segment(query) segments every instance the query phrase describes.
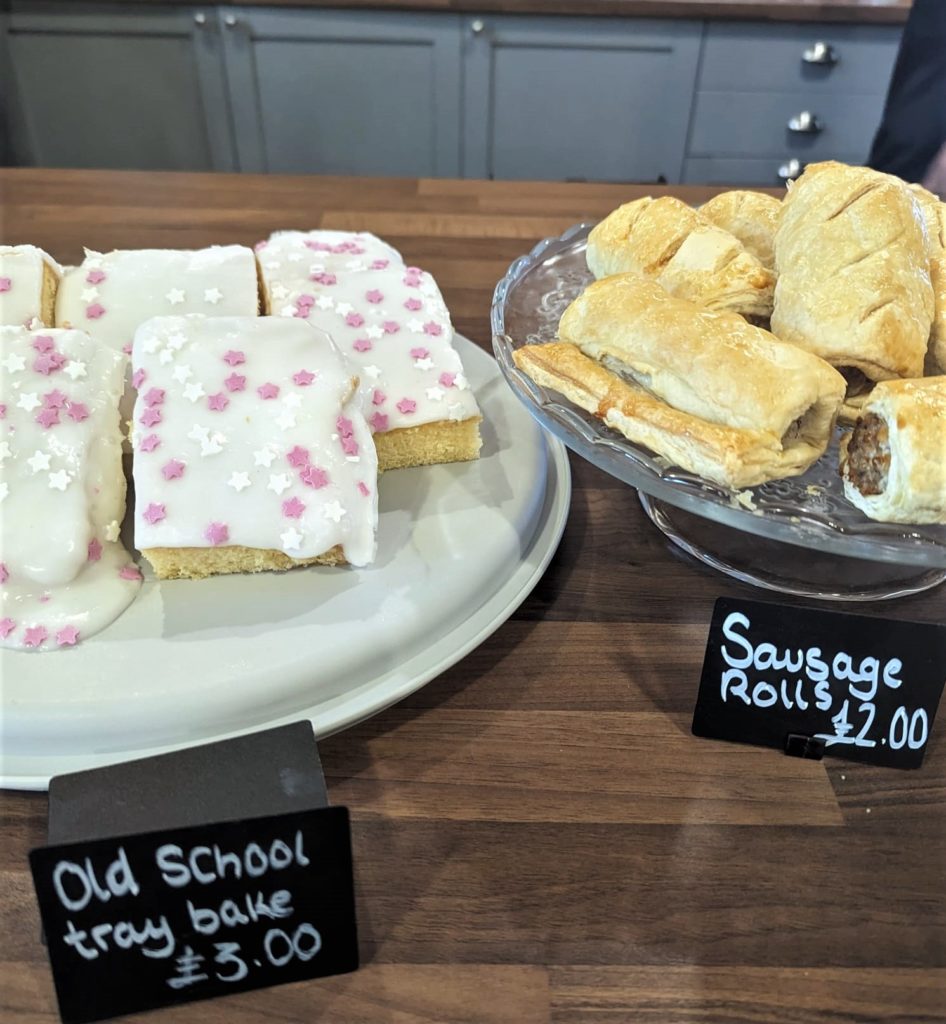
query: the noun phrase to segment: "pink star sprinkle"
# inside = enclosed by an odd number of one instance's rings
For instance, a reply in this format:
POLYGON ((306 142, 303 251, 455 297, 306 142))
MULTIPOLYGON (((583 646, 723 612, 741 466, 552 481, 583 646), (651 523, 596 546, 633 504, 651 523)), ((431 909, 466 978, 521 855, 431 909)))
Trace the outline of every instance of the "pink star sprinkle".
POLYGON ((429 350, 425 348, 420 347, 410 349, 410 355, 412 359, 424 359, 430 356, 429 350))
POLYGON ((296 445, 287 453, 287 460, 292 467, 297 468, 301 468, 307 466, 310 461, 310 454, 308 450, 302 446, 296 445))
POLYGON ((278 386, 270 382, 267 382, 257 388, 257 392, 261 400, 269 400, 277 398, 280 390, 278 386))
POLYGON ((347 455, 357 455, 359 451, 359 447, 357 442, 354 437, 351 436, 341 437, 341 445, 343 452, 347 455))
POLYGON ((266 240, 255 243, 254 248, 254 252, 259 252, 265 249, 267 245, 266 240))
POLYGON ((228 391, 232 392, 241 392, 245 390, 246 384, 246 376, 233 372, 225 379, 224 383, 228 391))
POLYGON ((322 242, 314 240, 306 240, 304 244, 308 249, 315 251, 326 251, 330 250, 330 246, 322 242))
POLYGON ((418 311, 422 308, 423 304, 420 300, 414 297, 411 297, 404 302, 404 307, 410 311, 418 311))
POLYGON ((386 393, 379 389, 375 389, 372 396, 372 404, 378 406, 383 404, 387 399, 386 393))
POLYGON ((419 277, 408 275, 403 278, 403 282, 406 286, 415 288, 419 288, 421 283, 419 277))
POLYGON ((245 363, 245 354, 239 350, 229 350, 222 357, 224 361, 231 366, 236 366, 245 363))
POLYGON ((58 389, 52 391, 43 395, 43 405, 47 408, 62 408, 66 402, 66 395, 58 389))
POLYGON ((164 479, 168 481, 179 478, 183 475, 185 468, 185 464, 179 460, 171 459, 162 467, 161 472, 164 479))
POLYGON ((102 553, 102 546, 100 542, 97 538, 93 538, 88 544, 87 555, 88 561, 92 562, 96 562, 100 560, 102 553))
POLYGON ((65 357, 56 352, 44 352, 37 356, 32 365, 33 370, 44 375, 48 375, 61 369, 65 362, 65 357))
POLYGON ((11 278, 7 277, 0 277, 0 293, 10 292, 12 286, 12 282, 11 278))
POLYGON ((367 291, 365 297, 367 301, 373 304, 377 304, 382 302, 384 298, 383 293, 377 289, 367 291))
POLYGON ((373 347, 372 342, 366 338, 362 338, 356 340, 353 344, 353 349, 358 352, 363 352, 370 351, 373 347))
POLYGON ((4 563, 0 563, 0 584, 5 583, 9 578, 9 573, 7 568, 4 563))
POLYGON ((383 329, 386 334, 395 334, 401 329, 398 323, 394 321, 385 321, 382 325, 383 329))
POLYGON ((221 392, 208 396, 207 403, 209 410, 214 411, 224 411, 229 404, 229 399, 221 392))
POLYGON ((312 384, 316 377, 316 374, 304 369, 303 369, 293 374, 292 379, 297 386, 308 386, 312 384))
POLYGON ((34 420, 38 423, 45 429, 49 429, 53 426, 58 425, 60 422, 58 409, 43 408, 36 416, 34 420))
POLYGON ((150 407, 153 406, 163 404, 165 400, 165 393, 164 389, 158 388, 151 388, 144 397, 145 404, 150 407))
POLYGON ((0 420, 6 419, 6 414, 7 408, 5 404, 0 403, 0 420))
POLYGON ((86 308, 86 316, 90 319, 99 319, 105 314, 106 310, 100 303, 93 303, 86 308))
POLYGON ((297 306, 301 308, 311 308, 315 302, 315 297, 307 293, 303 293, 298 296, 295 301, 297 306))
POLYGON ((353 425, 351 420, 344 416, 339 416, 336 421, 336 428, 342 437, 351 437, 353 434, 353 425))
POLYGON ((160 447, 161 441, 160 437, 156 434, 153 433, 148 435, 139 443, 138 448, 141 451, 148 453, 152 452, 160 447))
POLYGON ((425 334, 433 336, 438 336, 442 335, 443 331, 442 327, 438 324, 432 321, 430 321, 424 325, 423 329, 425 334))
POLYGON ((396 405, 397 409, 403 414, 412 413, 416 411, 416 401, 409 398, 402 398, 396 405))
POLYGON ((417 276, 422 275, 423 273, 422 269, 416 266, 409 266, 406 268, 406 272, 408 275, 417 276))
POLYGON ((132 376, 132 384, 135 389, 139 390, 145 381, 147 376, 144 369, 137 369, 132 376))
POLYGON ((304 503, 296 497, 292 498, 282 502, 282 510, 283 514, 286 518, 297 519, 301 517, 306 507, 304 503))
POLYGON ((158 407, 152 406, 145 409, 139 419, 139 423, 145 426, 149 427, 157 425, 162 422, 162 414, 158 407))
POLYGON ((388 416, 379 412, 376 412, 369 418, 369 422, 375 432, 385 432, 388 428, 388 416))
POLYGON ((127 343, 122 346, 122 350, 123 354, 130 356, 132 353, 133 348, 132 343, 127 343))
POLYGON ((78 423, 83 421, 88 418, 90 414, 88 408, 84 403, 69 401, 66 405, 66 413, 69 418, 78 423))
POLYGON ((214 546, 218 546, 227 542, 229 538, 229 530, 227 525, 219 522, 211 522, 205 531, 204 535, 208 542, 214 546))
POLYGON ((166 518, 166 509, 164 503, 150 503, 144 511, 142 515, 145 521, 152 525, 159 523, 166 518))
POLYGON ((51 600, 51 596, 48 592, 38 598, 40 603, 47 603, 51 600))
POLYGON ((50 336, 40 335, 35 338, 32 343, 32 348, 36 351, 42 353, 50 352, 54 350, 54 339, 50 336))
POLYGON ((387 268, 390 262, 386 259, 377 259, 372 262, 369 269, 376 270, 382 270, 387 268))
POLYGON ((308 464, 300 473, 300 478, 304 485, 317 489, 320 489, 328 484, 329 480, 328 475, 324 470, 308 464))
POLYGON ((446 388, 453 388, 456 376, 455 372, 445 372, 441 373, 439 379, 439 383, 446 388))
POLYGON ((370 494, 370 490, 363 481, 359 481, 357 486, 359 491, 363 496, 367 496, 370 494))
POLYGON ((118 574, 121 579, 132 581, 139 581, 143 578, 139 569, 134 564, 128 564, 120 569, 118 574))
POLYGON ((16 626, 15 620, 9 617, 0 618, 0 638, 6 639, 15 628, 16 626))
POLYGON ((56 641, 59 646, 72 646, 76 644, 79 638, 79 630, 74 626, 65 626, 56 632, 56 641))
POLYGON ((336 275, 326 272, 318 272, 310 276, 310 280, 325 286, 334 286, 337 282, 336 275))
POLYGON ((24 632, 24 645, 28 647, 39 647, 48 637, 48 632, 44 626, 27 627, 24 632))
POLYGON ((100 269, 91 269, 85 279, 87 283, 94 285, 101 283, 107 278, 105 272, 100 269))
POLYGON ((353 312, 346 315, 345 322, 349 327, 360 327, 364 325, 364 317, 360 314, 356 312, 353 312))

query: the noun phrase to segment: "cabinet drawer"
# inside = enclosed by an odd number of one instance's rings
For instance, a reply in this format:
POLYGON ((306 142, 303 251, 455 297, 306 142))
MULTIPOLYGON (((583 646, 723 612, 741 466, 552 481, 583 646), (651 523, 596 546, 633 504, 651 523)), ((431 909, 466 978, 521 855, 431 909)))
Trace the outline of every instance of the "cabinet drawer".
POLYGON ((738 156, 759 157, 791 155, 809 161, 836 157, 840 153, 858 154, 859 161, 865 159, 882 114, 883 100, 882 96, 848 95, 825 95, 814 98, 803 93, 730 93, 702 92, 697 95, 687 156, 738 156), (807 133, 789 130, 788 121, 806 113, 811 114, 821 126, 821 131, 807 133))
POLYGON ((736 91, 749 88, 767 91, 791 91, 821 94, 831 92, 885 94, 896 56, 901 30, 898 26, 853 26, 752 23, 710 22, 707 27, 699 85, 701 90, 736 91), (811 63, 805 61, 804 55, 816 60, 821 54, 811 49, 820 43, 830 48, 836 63, 811 63))
MULTIPOLYGON (((759 158, 744 159, 740 158, 697 157, 685 160, 682 182, 688 184, 697 184, 743 186, 778 187, 785 184, 779 173, 787 159, 759 158)), ((856 164, 860 162, 861 157, 837 153, 836 158, 846 163, 856 164)))

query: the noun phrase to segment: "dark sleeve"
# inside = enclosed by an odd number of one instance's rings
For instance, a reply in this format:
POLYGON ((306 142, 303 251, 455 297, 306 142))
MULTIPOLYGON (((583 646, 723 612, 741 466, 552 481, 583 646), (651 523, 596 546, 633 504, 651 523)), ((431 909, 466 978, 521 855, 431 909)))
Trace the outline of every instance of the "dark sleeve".
POLYGON ((946 139, 946 0, 915 0, 904 31, 889 88, 882 120, 875 137, 868 163, 875 169, 898 175, 908 181, 920 181, 946 139))

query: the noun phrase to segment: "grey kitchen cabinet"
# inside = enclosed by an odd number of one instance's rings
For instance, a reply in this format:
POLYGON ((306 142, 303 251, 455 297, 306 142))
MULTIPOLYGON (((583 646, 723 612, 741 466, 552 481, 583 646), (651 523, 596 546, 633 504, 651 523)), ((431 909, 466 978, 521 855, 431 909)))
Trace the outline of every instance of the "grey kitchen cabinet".
POLYGON ((693 21, 483 15, 464 19, 463 175, 470 177, 636 181, 676 180, 680 178, 703 25, 693 21))
POLYGON ((366 174, 404 176, 457 176, 460 170, 459 114, 461 87, 459 18, 451 15, 418 13, 293 9, 222 8, 226 69, 234 117, 236 143, 241 170, 291 173, 366 174))
POLYGON ((7 15, 3 74, 5 121, 9 124, 13 159, 26 165, 191 170, 232 170, 235 164, 219 32, 215 9, 13 1, 7 15))

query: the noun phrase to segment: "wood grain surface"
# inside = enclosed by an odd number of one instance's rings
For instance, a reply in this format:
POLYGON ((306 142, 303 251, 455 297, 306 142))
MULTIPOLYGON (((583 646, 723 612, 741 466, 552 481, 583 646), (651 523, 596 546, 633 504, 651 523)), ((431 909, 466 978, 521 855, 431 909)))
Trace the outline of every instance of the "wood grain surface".
MULTIPOLYGON (((946 1021, 946 724, 934 729, 923 769, 913 772, 785 758, 777 752, 695 739, 688 730, 713 601, 720 595, 760 596, 673 552, 643 516, 634 491, 573 457, 574 492, 567 532, 548 572, 518 612, 475 652, 398 706, 320 744, 332 800, 351 808, 363 969, 351 976, 285 986, 126 1020, 262 1024, 325 1021, 334 1024, 625 1024, 854 1024, 946 1021)), ((458 330, 488 349, 490 291, 509 263, 542 236, 602 215, 643 188, 600 185, 69 172, 26 169, 0 172, 2 241, 38 243, 66 263, 79 260, 83 244, 95 248, 250 243, 284 227, 348 227, 376 231, 438 277, 458 330)), ((27 850, 45 841, 46 798, 41 794, 0 794, 0 1019, 6 1024, 44 1024, 56 1020, 55 1001, 26 862, 27 850)), ((894 618, 946 620, 946 589, 869 609, 894 618)), ((694 202, 712 189, 669 189, 694 202)))
MULTIPOLYGON (((553 15, 766 20, 807 22, 841 22, 883 24, 905 23, 913 0, 209 0, 208 7, 214 5, 261 7, 361 8, 389 10, 419 10, 461 13, 549 14, 553 15)), ((111 3, 192 4, 194 0, 105 0, 111 3)))

